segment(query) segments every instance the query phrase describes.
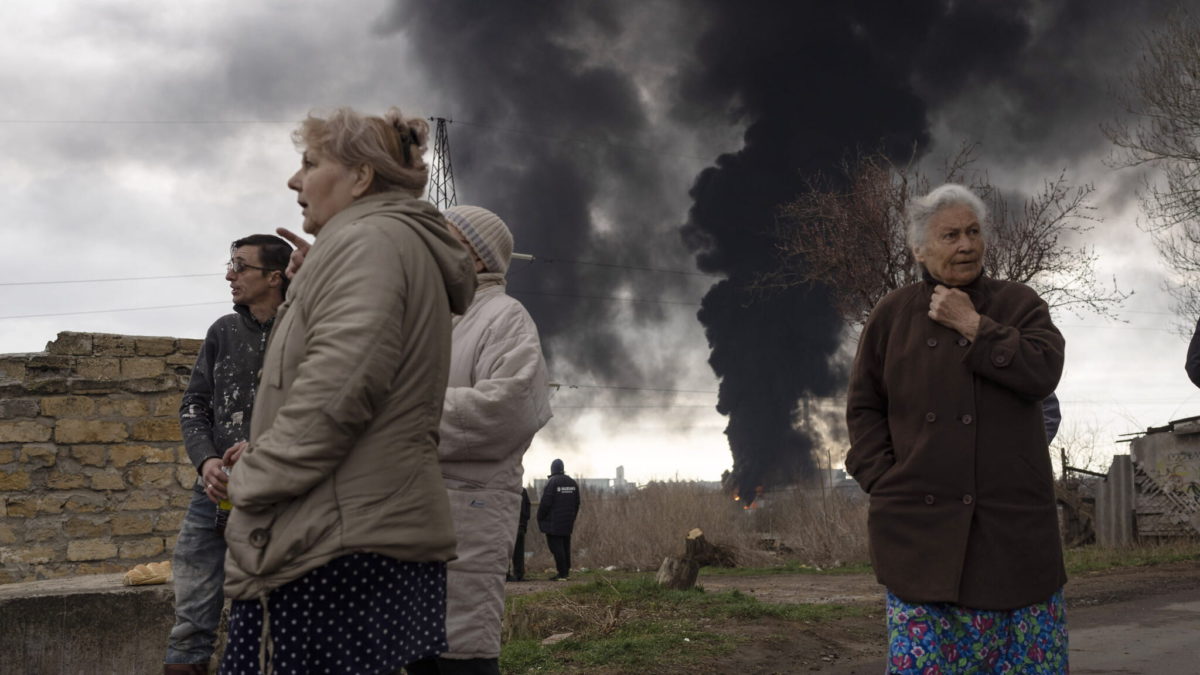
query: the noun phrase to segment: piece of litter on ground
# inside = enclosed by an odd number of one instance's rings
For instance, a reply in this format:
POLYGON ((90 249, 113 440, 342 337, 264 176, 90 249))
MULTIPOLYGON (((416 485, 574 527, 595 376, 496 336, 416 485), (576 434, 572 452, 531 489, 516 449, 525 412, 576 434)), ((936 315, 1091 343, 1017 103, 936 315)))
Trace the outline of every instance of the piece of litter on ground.
POLYGON ((573 632, 568 632, 564 633, 554 634, 540 641, 542 646, 548 646, 556 644, 565 640, 573 636, 573 632))
POLYGON ((685 637, 683 640, 685 642, 690 642, 690 639, 685 637))

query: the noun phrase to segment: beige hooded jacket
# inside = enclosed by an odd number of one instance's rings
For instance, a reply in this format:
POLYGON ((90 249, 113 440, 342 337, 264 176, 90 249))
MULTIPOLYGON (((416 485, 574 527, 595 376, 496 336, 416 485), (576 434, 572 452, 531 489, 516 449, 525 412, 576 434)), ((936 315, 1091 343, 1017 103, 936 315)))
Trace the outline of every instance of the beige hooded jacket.
POLYGON ((454 659, 497 658, 500 653, 505 576, 512 553, 519 518, 523 455, 537 432, 551 417, 547 371, 536 326, 523 305, 505 293, 503 274, 481 273, 475 300, 463 316, 454 318, 452 361, 441 426, 440 460, 449 495, 458 544, 458 558, 450 564, 448 579, 447 636, 450 650, 441 656, 454 659))
POLYGON ((231 471, 230 492, 234 508, 227 527, 226 594, 235 600, 259 597, 344 554, 373 551, 403 561, 448 561, 455 556, 455 541, 444 487, 437 462, 438 432, 450 358, 451 312, 463 313, 472 300, 475 284, 472 259, 447 231, 440 213, 429 204, 397 192, 363 197, 326 223, 279 310, 268 347, 252 420, 250 447, 231 471))

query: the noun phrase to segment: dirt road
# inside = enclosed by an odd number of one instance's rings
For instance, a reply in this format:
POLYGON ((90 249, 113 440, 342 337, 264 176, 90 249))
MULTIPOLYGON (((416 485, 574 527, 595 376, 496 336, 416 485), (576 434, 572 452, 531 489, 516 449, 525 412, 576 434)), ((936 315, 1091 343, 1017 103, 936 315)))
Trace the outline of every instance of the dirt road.
MULTIPOLYGON (((1071 670, 1075 675, 1200 673, 1200 562, 1184 562, 1145 567, 1125 568, 1075 575, 1066 587, 1071 645, 1071 670)), ((769 621, 754 621, 723 629, 736 634, 741 645, 733 655, 711 664, 712 673, 771 674, 814 672, 847 675, 877 675, 884 671, 883 590, 870 575, 798 575, 706 576, 700 579, 706 591, 738 590, 768 602, 852 604, 879 608, 864 616, 808 625, 797 632, 795 625, 769 621)), ((510 593, 524 593, 554 587, 553 581, 509 584, 510 593)))

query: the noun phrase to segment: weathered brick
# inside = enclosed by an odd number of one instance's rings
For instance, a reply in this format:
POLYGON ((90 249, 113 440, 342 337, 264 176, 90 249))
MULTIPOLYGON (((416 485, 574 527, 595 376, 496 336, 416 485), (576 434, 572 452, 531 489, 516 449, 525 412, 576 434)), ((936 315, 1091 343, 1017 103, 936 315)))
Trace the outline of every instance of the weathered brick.
POLYGON ((16 543, 17 539, 17 536, 15 528, 8 524, 0 523, 0 545, 7 545, 16 543))
POLYGON ((133 492, 121 504, 119 509, 123 511, 144 510, 158 510, 166 506, 167 502, 167 497, 161 494, 150 494, 139 492, 133 492))
POLYGON ((135 353, 135 341, 133 337, 114 334, 95 334, 93 340, 93 353, 98 355, 115 356, 133 356, 135 353))
POLYGON ((16 568, 0 567, 0 584, 17 583, 28 580, 25 575, 18 572, 16 568))
POLYGON ((73 359, 68 356, 57 355, 42 353, 36 353, 28 356, 25 361, 25 365, 27 370, 27 377, 29 376, 28 371, 32 370, 37 371, 60 373, 64 374, 73 365, 73 359))
POLYGON ((37 417, 40 411, 37 401, 30 399, 7 399, 5 400, 0 400, 0 419, 8 419, 26 417, 37 417))
POLYGON ((54 431, 56 441, 60 443, 114 443, 123 441, 129 437, 124 423, 115 421, 97 420, 62 419, 57 421, 54 431))
POLYGON ((95 494, 84 494, 82 495, 72 495, 66 501, 64 507, 66 511, 77 513, 99 513, 107 510, 107 503, 104 496, 95 494))
POLYGON ((179 535, 173 535, 165 538, 165 553, 169 554, 173 552, 179 535))
POLYGON ((109 381, 118 379, 120 375, 120 359, 109 357, 95 357, 93 358, 80 358, 75 369, 75 374, 79 379, 109 381))
MULTIPOLYGON (((192 492, 190 489, 186 492, 177 492, 170 497, 170 505, 177 508, 188 508, 192 499, 192 492)), ((195 481, 194 477, 188 486, 190 488, 195 481)))
POLYGON ((17 457, 17 448, 8 447, 6 448, 0 448, 0 465, 7 464, 15 461, 17 457))
POLYGON ((42 396, 56 394, 63 394, 67 392, 69 388, 68 380, 64 377, 53 376, 55 377, 45 377, 38 379, 26 379, 23 386, 25 394, 36 396, 42 396))
POLYGON ((151 447, 143 457, 144 461, 149 464, 160 464, 164 463, 177 464, 177 454, 174 447, 151 447))
POLYGON ((154 418, 137 421, 133 426, 132 435, 134 440, 151 441, 182 441, 181 430, 178 420, 173 418, 154 418))
POLYGON ((143 357, 121 358, 121 377, 124 379, 136 379, 156 377, 164 373, 164 363, 161 358, 143 357))
POLYGON ((177 353, 164 357, 164 363, 170 367, 186 367, 190 370, 194 365, 197 357, 195 353, 177 353))
POLYGON ((0 549, 0 562, 7 563, 28 564, 49 563, 57 557, 56 548, 44 545, 28 547, 24 546, 0 549))
POLYGON ((148 378, 132 379, 125 381, 124 387, 127 391, 137 393, 155 393, 175 390, 181 388, 174 375, 167 374, 158 377, 148 378))
POLYGON ((134 337, 135 347, 135 351, 138 355, 147 356, 165 356, 174 352, 176 348, 174 338, 164 337, 134 337))
POLYGON ((18 420, 16 421, 0 421, 0 443, 9 442, 21 443, 42 442, 50 440, 52 428, 49 426, 36 421, 26 420, 18 420))
POLYGON ((0 471, 0 491, 16 491, 29 489, 32 485, 32 479, 31 474, 27 471, 15 471, 11 472, 5 471, 0 471))
POLYGON ((38 513, 43 514, 61 514, 68 500, 68 496, 61 493, 53 493, 51 494, 44 494, 37 497, 36 506, 38 513))
POLYGON ((149 409, 145 402, 139 398, 105 398, 99 400, 96 405, 96 415, 102 417, 111 417, 115 416, 137 418, 149 416, 149 409))
POLYGON ((91 517, 74 517, 67 519, 63 526, 63 530, 66 535, 73 538, 87 538, 108 537, 111 533, 111 527, 106 516, 95 516, 91 517))
POLYGON ((93 414, 95 406, 91 398, 83 396, 58 396, 42 398, 40 403, 43 416, 85 418, 93 414))
POLYGON ((46 484, 48 488, 60 490, 71 490, 86 487, 88 483, 86 477, 77 473, 70 473, 62 471, 52 471, 46 478, 46 484))
POLYGON ((136 487, 152 486, 157 487, 173 487, 175 483, 175 467, 171 465, 136 466, 129 470, 128 475, 129 485, 136 487))
POLYGON ((109 381, 85 379, 71 379, 64 391, 58 392, 43 392, 46 393, 65 393, 68 391, 73 394, 80 395, 102 396, 117 393, 122 390, 119 384, 113 381, 109 381))
POLYGON ((181 338, 176 341, 178 351, 181 352, 190 354, 194 356, 197 354, 203 345, 203 339, 195 339, 181 338))
POLYGON ((101 445, 79 445, 71 447, 71 456, 77 460, 81 464, 88 466, 104 466, 106 459, 106 447, 101 445))
POLYGON ((38 497, 31 495, 21 495, 19 496, 11 496, 5 499, 5 507, 6 517, 17 518, 26 518, 36 516, 38 509, 38 497))
POLYGON ((120 558, 127 559, 146 558, 160 555, 164 550, 164 539, 161 537, 149 537, 125 542, 120 545, 120 558))
POLYGON ((24 380, 26 376, 26 368, 24 359, 17 357, 11 357, 7 358, 0 358, 0 380, 10 380, 19 382, 24 380))
POLYGON ((124 572, 128 570, 130 566, 123 563, 111 561, 100 561, 98 562, 85 562, 80 564, 71 572, 71 576, 79 576, 97 574, 108 574, 124 572))
POLYGON ((127 488, 121 473, 114 470, 109 470, 95 473, 90 476, 90 485, 93 490, 123 490, 127 488))
POLYGON ((160 513, 156 520, 154 528, 156 532, 164 532, 177 533, 181 526, 187 510, 172 510, 160 513))
POLYGON ((40 519, 36 520, 27 521, 24 536, 26 542, 46 542, 58 538, 62 530, 61 523, 57 520, 40 519))
POLYGON ((176 470, 176 479, 181 488, 190 488, 196 483, 197 473, 193 466, 189 464, 185 466, 178 466, 176 470))
POLYGON ((112 517, 111 522, 112 531, 114 535, 125 535, 148 534, 152 531, 154 526, 152 514, 146 513, 118 513, 112 517))
POLYGON ((154 416, 168 417, 177 418, 182 401, 183 394, 180 392, 155 397, 152 402, 151 411, 154 416))
POLYGON ((111 447, 109 451, 110 463, 115 467, 123 467, 133 462, 141 460, 151 453, 157 450, 156 447, 143 445, 118 445, 111 447))
POLYGON ((54 466, 57 461, 57 447, 51 444, 27 444, 22 447, 21 456, 21 462, 27 464, 32 464, 38 467, 45 467, 54 466))
POLYGON ((91 539, 82 539, 69 541, 67 545, 67 559, 71 561, 81 561, 104 560, 115 557, 118 552, 116 544, 104 538, 95 538, 91 539))
POLYGON ((79 332, 63 331, 58 333, 57 338, 46 345, 46 351, 52 354, 65 355, 90 355, 92 351, 92 334, 79 332))

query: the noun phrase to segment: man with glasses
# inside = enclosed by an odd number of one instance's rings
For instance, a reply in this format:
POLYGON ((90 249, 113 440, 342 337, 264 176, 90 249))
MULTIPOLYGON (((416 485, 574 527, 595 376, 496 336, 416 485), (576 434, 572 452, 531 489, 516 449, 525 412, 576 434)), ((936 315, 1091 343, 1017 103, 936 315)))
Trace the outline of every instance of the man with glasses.
POLYGON ((244 448, 249 434, 251 413, 270 328, 286 294, 288 282, 285 272, 293 247, 275 235, 257 234, 233 242, 225 276, 231 290, 235 311, 220 318, 209 328, 181 403, 180 418, 185 448, 199 475, 174 551, 173 564, 176 621, 169 635, 164 674, 207 674, 223 604, 224 561, 226 550, 223 531, 226 501, 227 472, 244 448))

